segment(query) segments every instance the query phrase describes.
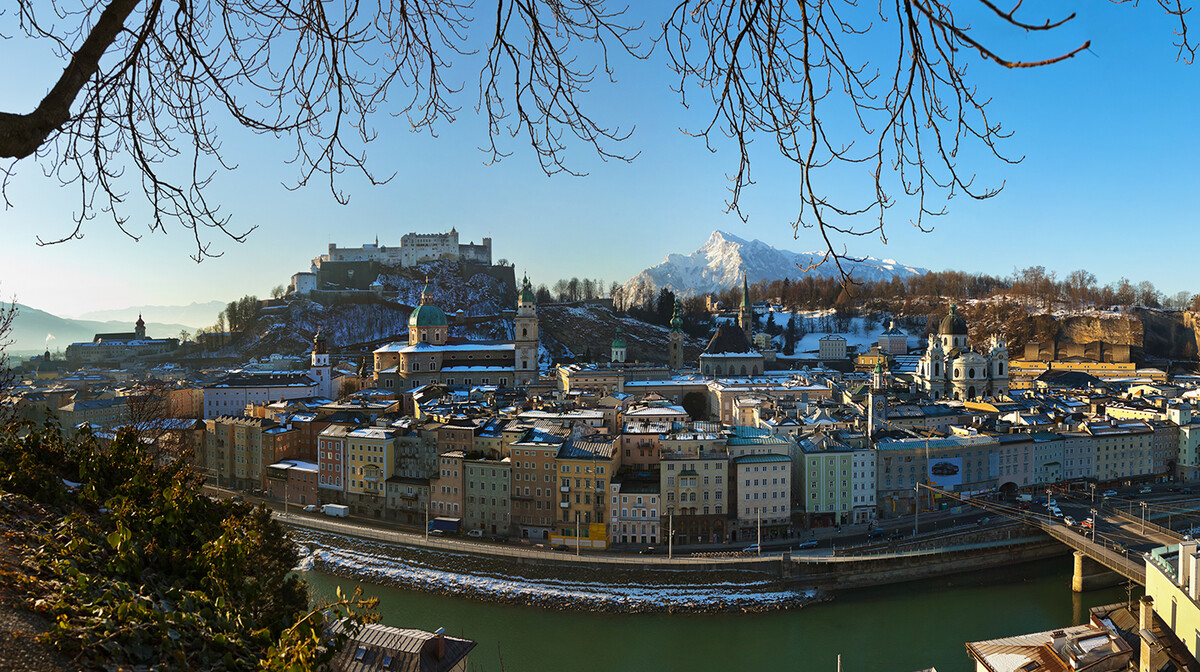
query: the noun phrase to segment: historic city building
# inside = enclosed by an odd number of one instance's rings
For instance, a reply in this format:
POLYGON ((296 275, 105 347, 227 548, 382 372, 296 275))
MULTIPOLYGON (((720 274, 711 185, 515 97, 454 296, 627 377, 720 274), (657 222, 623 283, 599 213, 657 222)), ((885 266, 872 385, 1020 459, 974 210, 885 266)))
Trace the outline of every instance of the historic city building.
POLYGON ((921 389, 934 399, 946 399, 969 400, 1005 394, 1009 391, 1008 370, 1008 354, 1003 337, 993 336, 989 341, 986 352, 979 352, 969 346, 967 322, 956 313, 956 308, 952 305, 949 313, 940 323, 938 333, 929 337, 929 345, 919 361, 916 379, 921 389))

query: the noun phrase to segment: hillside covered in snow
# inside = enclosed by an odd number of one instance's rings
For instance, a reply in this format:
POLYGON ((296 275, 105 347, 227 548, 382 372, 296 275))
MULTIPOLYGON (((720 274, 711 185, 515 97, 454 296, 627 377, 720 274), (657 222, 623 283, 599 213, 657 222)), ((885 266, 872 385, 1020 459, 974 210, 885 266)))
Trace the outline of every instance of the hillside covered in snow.
MULTIPOLYGON (((777 249, 759 240, 747 241, 726 232, 714 231, 704 245, 691 255, 671 254, 661 263, 637 274, 622 286, 620 300, 622 305, 640 304, 666 287, 682 298, 727 289, 740 283, 743 269, 748 273, 751 282, 801 278, 806 274, 802 269, 821 261, 822 253, 801 253, 777 249)), ((861 262, 843 262, 843 266, 858 280, 889 280, 895 276, 903 278, 928 273, 926 269, 907 266, 890 259, 882 260, 869 257, 861 262)), ((838 272, 833 264, 825 264, 807 271, 820 276, 831 276, 838 272)))

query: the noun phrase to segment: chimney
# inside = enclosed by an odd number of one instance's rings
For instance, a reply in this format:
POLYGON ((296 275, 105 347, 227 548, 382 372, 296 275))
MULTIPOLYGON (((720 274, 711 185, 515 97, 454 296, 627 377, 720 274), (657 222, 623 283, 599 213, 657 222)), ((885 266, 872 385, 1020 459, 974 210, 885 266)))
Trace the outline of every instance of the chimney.
POLYGON ((1195 550, 1197 546, 1195 541, 1184 541, 1179 544, 1177 554, 1177 586, 1186 591, 1189 585, 1188 579, 1189 561, 1189 557, 1195 550))
POLYGON ((444 635, 445 629, 443 627, 434 632, 434 654, 437 660, 442 660, 445 655, 445 640, 444 635))
POLYGON ((1153 651, 1153 646, 1158 642, 1152 633, 1153 619, 1153 598, 1149 596, 1143 596, 1140 601, 1139 622, 1140 651, 1138 672, 1152 672, 1151 662, 1153 651))
POLYGON ((1200 553, 1194 552, 1189 554, 1188 593, 1192 600, 1195 602, 1200 591, 1200 566, 1200 553))

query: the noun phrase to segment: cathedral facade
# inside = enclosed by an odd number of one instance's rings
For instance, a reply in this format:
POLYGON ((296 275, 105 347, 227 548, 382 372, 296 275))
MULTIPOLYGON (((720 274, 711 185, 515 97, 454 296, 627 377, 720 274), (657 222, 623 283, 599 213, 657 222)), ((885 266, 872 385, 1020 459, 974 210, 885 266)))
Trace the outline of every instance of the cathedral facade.
POLYGON ((968 329, 966 321, 956 314, 956 309, 952 304, 949 314, 940 322, 938 333, 930 336, 926 351, 919 360, 916 379, 920 388, 933 399, 973 400, 1005 394, 1009 391, 1008 368, 1008 352, 1003 337, 991 336, 986 348, 975 349, 968 344, 968 329))

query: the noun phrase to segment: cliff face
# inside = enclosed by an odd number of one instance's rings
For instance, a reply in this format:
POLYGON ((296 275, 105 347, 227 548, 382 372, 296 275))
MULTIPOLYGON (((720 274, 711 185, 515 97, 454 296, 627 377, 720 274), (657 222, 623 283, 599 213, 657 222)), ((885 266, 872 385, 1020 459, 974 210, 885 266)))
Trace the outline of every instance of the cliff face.
MULTIPOLYGON (((1057 315, 1042 313, 1030 314, 1026 307, 1013 303, 978 303, 960 308, 960 312, 969 323, 972 342, 981 344, 991 334, 1005 334, 1011 356, 1022 357, 1026 343, 1042 343, 1042 355, 1048 359, 1056 350, 1059 357, 1075 354, 1092 356, 1101 351, 1082 347, 1099 341, 1111 346, 1128 346, 1130 358, 1136 361, 1151 358, 1195 360, 1200 352, 1200 314, 1139 308, 1121 312, 1092 311, 1079 314, 1057 315)), ((935 308, 927 320, 928 330, 936 329, 938 320, 945 314, 944 309, 935 308)))
POLYGON ((1200 314, 1188 311, 1178 312, 1169 312, 1147 309, 1136 309, 1134 312, 1140 319, 1144 334, 1143 339, 1143 347, 1147 355, 1172 359, 1196 359, 1200 348, 1200 314))
POLYGON ((1081 344, 1097 341, 1103 341, 1117 345, 1127 345, 1133 348, 1144 348, 1143 323, 1137 316, 1125 314, 1103 315, 1086 314, 1062 317, 1057 320, 1058 328, 1057 338, 1062 342, 1081 344))

